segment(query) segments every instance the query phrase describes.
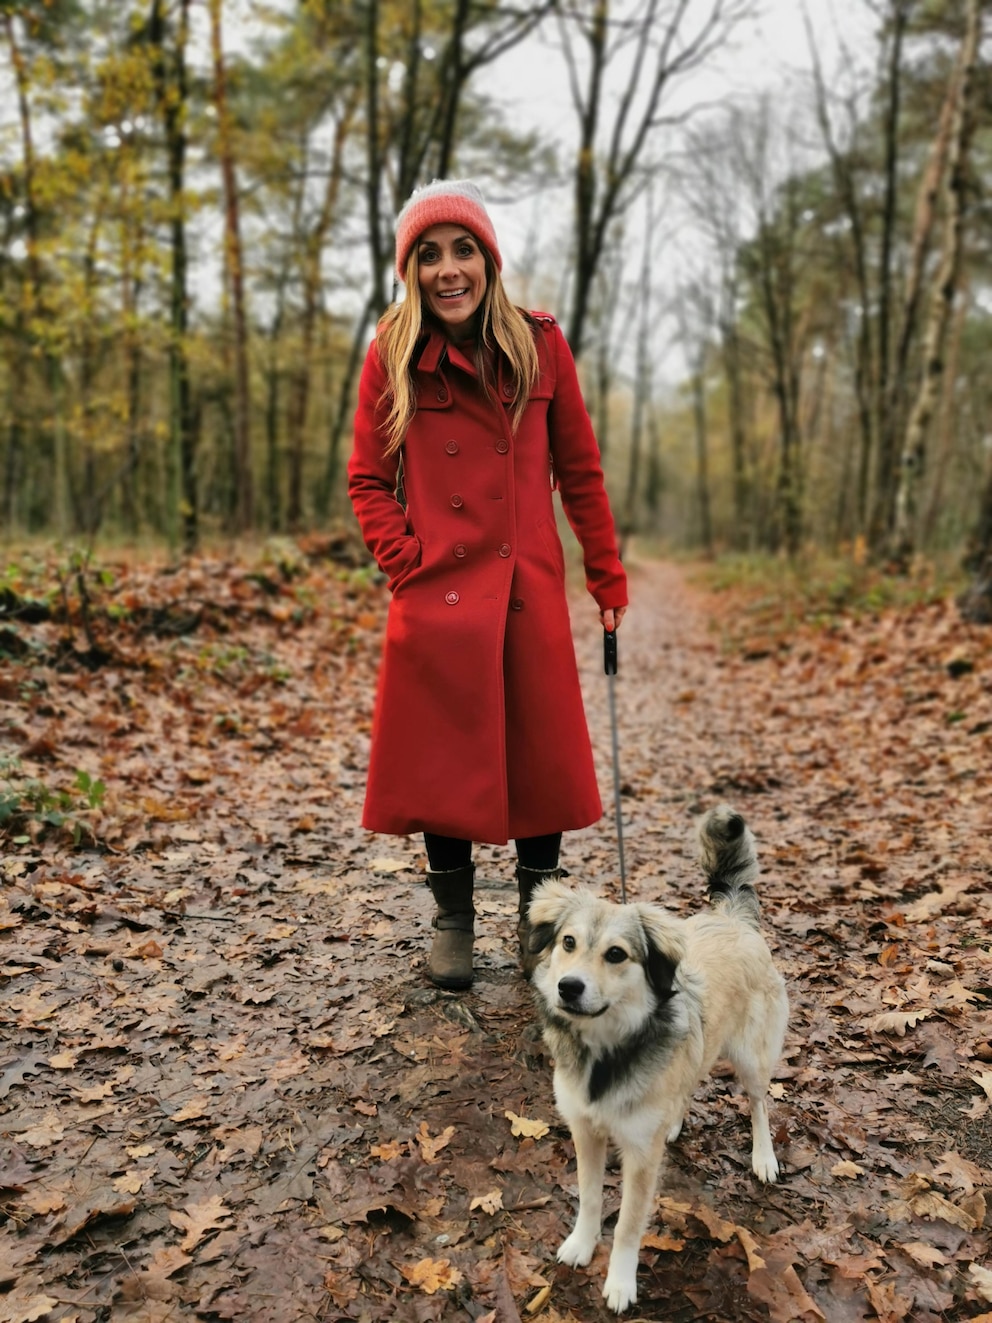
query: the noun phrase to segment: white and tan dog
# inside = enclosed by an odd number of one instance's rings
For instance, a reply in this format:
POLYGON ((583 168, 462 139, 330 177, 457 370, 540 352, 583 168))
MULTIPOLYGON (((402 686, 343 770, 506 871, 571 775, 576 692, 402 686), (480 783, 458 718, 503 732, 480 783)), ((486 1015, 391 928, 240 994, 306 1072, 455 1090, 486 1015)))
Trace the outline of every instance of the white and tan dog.
POLYGON ((554 1087, 558 1109, 571 1131, 576 1151, 579 1207, 575 1228, 558 1250, 558 1261, 578 1267, 589 1262, 600 1239, 606 1147, 612 1140, 622 1159, 622 1198, 603 1294, 609 1307, 618 1313, 635 1302, 639 1246, 651 1215, 666 1143, 678 1137, 693 1090, 721 1056, 729 1059, 750 1100, 753 1172, 763 1182, 774 1182, 779 1172, 770 1134, 766 1098, 772 1071, 781 1054, 788 1014, 786 989, 758 927, 759 907, 753 884, 758 871, 753 836, 740 815, 723 805, 707 814, 699 829, 702 865, 708 884, 710 909, 684 921, 650 904, 617 905, 554 881, 536 889, 529 911, 531 950, 539 957, 532 984, 545 1038, 555 1062, 554 1087))

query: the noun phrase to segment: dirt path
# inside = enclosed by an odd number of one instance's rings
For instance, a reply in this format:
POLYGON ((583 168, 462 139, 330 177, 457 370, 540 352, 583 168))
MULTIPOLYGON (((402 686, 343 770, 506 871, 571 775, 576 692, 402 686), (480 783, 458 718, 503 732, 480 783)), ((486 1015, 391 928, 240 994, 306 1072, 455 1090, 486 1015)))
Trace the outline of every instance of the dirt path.
MULTIPOLYGON (((478 983, 468 995, 437 993, 422 978, 430 914, 418 841, 368 837, 357 826, 383 592, 368 587, 298 625, 282 612, 191 652, 163 643, 157 664, 80 675, 34 666, 30 693, 14 662, 1 675, 6 739, 29 768, 74 767, 94 748, 123 824, 110 851, 74 850, 48 836, 5 846, 0 916, 5 993, 0 1182, 7 1223, 0 1237, 0 1320, 397 1320, 602 1320, 603 1249, 585 1273, 554 1266, 575 1200, 571 1142, 553 1114, 549 1067, 515 963, 510 852, 483 847, 478 983), (241 653, 220 666, 220 643, 241 653)), ((987 1318, 992 1289, 984 1220, 992 1176, 989 986, 992 646, 940 608, 729 648, 744 602, 709 598, 672 565, 634 566, 634 607, 622 629, 618 702, 628 894, 688 912, 700 901, 691 843, 693 817, 721 799, 741 808, 760 842, 766 922, 793 999, 787 1054, 773 1088, 772 1123, 785 1178, 767 1190, 749 1176, 747 1110, 723 1075, 703 1085, 663 1178, 657 1222, 641 1256, 639 1316, 667 1320, 946 1320, 987 1318)), ((602 823, 567 839, 565 863, 576 879, 616 895, 617 861, 603 640, 591 602, 577 593, 573 620, 606 809, 602 823)), ((619 1173, 609 1173, 608 1211, 616 1209, 619 1173)))

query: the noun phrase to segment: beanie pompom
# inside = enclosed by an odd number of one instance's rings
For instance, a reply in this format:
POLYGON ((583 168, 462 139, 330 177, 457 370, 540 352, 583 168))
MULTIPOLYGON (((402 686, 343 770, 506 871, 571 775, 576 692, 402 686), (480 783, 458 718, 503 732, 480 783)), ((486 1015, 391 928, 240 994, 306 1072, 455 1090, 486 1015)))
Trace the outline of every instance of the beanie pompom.
POLYGON ((432 225, 449 224, 463 225, 475 235, 490 253, 498 269, 502 270, 502 260, 492 222, 486 209, 482 192, 474 182, 467 180, 436 180, 414 192, 399 213, 396 224, 396 270, 400 280, 404 280, 410 254, 419 236, 432 225))

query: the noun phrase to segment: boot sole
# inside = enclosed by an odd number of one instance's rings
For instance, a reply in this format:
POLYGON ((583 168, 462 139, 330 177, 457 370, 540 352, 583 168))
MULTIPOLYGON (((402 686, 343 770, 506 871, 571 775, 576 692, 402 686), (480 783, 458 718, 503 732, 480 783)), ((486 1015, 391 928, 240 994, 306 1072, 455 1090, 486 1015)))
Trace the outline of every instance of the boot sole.
POLYGON ((463 979, 436 977, 432 974, 428 974, 429 981, 435 986, 448 990, 463 990, 471 986, 473 982, 473 978, 463 979))

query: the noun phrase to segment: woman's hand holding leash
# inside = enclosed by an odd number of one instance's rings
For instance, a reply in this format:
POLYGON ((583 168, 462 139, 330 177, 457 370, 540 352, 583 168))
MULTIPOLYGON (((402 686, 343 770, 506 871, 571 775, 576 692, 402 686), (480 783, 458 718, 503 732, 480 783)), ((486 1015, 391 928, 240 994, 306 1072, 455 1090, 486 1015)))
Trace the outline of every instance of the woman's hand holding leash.
POLYGON ((618 628, 625 613, 627 607, 618 607, 616 608, 608 608, 600 612, 601 621, 605 630, 611 632, 618 628))

